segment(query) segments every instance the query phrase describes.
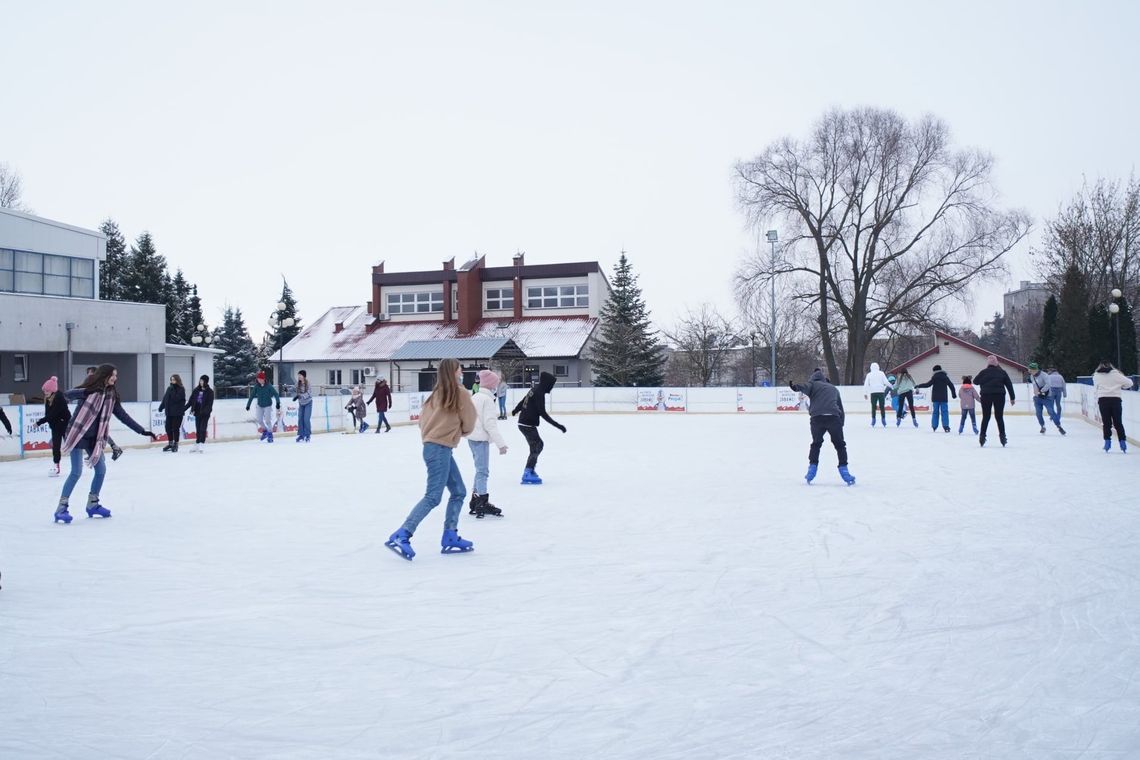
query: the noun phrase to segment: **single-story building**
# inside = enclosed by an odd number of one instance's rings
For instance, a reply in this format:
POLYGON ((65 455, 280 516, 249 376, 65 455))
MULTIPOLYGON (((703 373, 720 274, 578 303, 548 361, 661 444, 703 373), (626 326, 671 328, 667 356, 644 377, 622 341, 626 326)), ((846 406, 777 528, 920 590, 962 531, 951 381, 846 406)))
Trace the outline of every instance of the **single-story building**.
MULTIPOLYGON (((917 382, 923 383, 933 375, 935 365, 940 365, 948 374, 952 382, 957 386, 964 375, 974 376, 987 366, 986 359, 992 352, 988 349, 969 343, 941 330, 935 330, 933 347, 893 367, 889 372, 896 375, 906 367, 917 382)), ((998 365, 1007 372, 1014 383, 1024 382, 1028 372, 1028 367, 1010 359, 998 356, 998 365)))

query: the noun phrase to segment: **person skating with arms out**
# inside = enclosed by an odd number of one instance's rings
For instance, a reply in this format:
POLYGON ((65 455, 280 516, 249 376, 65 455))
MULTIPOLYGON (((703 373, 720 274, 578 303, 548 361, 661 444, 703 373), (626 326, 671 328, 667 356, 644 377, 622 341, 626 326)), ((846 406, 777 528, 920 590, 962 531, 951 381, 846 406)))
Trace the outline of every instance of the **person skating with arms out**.
POLYGON ((61 449, 64 434, 71 417, 71 412, 64 394, 59 392, 57 377, 53 375, 41 386, 45 396, 45 415, 34 424, 38 427, 46 422, 50 427, 53 459, 53 467, 50 472, 52 477, 60 475, 61 449))
POLYGON ((882 372, 878 363, 870 363, 870 370, 866 376, 864 385, 865 391, 865 398, 870 397, 871 405, 871 419, 872 427, 876 426, 876 407, 880 414, 884 429, 886 425, 885 399, 887 393, 891 388, 891 384, 887 378, 886 374, 882 372))
POLYGON ((942 370, 941 365, 934 365, 932 378, 925 383, 915 386, 918 389, 931 387, 932 417, 932 430, 937 431, 940 420, 944 432, 949 433, 950 431, 947 390, 951 397, 956 399, 957 395, 954 385, 946 372, 942 370))
POLYGON ((1045 435, 1046 427, 1042 413, 1043 409, 1047 411, 1050 419, 1061 434, 1065 436, 1065 431, 1061 424, 1059 413, 1055 407, 1049 375, 1042 373, 1037 362, 1031 362, 1029 366, 1029 380, 1033 395, 1034 408, 1037 420, 1040 426, 1040 433, 1045 435))
POLYGON ((1126 432, 1122 420, 1122 391, 1132 387, 1132 380, 1116 369, 1108 359, 1102 359, 1092 377, 1102 424, 1105 453, 1111 450, 1111 435, 1114 428, 1117 435, 1120 451, 1127 452, 1126 432))
POLYGON ((156 440, 157 436, 153 432, 146 430, 129 416, 123 407, 116 387, 117 371, 113 365, 103 364, 88 376, 80 387, 66 392, 67 400, 80 402, 68 428, 62 449, 64 455, 70 455, 71 472, 65 481, 54 516, 55 523, 69 524, 72 519, 69 510, 69 498, 80 477, 83 465, 83 454, 87 453, 87 465, 95 471, 86 506, 87 517, 110 518, 112 513, 100 504, 100 494, 106 471, 106 463, 102 455, 112 415, 140 435, 156 440))
MULTIPOLYGON (((123 455, 124 451, 122 448, 118 447, 113 438, 108 435, 106 439, 106 444, 111 448, 112 454, 112 461, 115 461, 123 455)), ((98 368, 94 366, 88 366, 86 369, 86 376, 89 377, 95 373, 98 368)), ((78 412, 78 404, 75 411, 78 412)))
POLYGON ((212 408, 215 396, 213 389, 209 386, 209 376, 201 375, 198 384, 190 394, 183 411, 189 410, 194 417, 196 440, 193 452, 204 453, 204 446, 207 439, 208 422, 212 412, 212 408))
POLYGON ((276 401, 276 409, 280 409, 280 397, 274 386, 266 382, 266 375, 264 371, 259 371, 256 376, 256 382, 250 389, 246 408, 248 412, 254 400, 257 401, 258 406, 255 416, 261 434, 259 440, 273 443, 273 430, 275 422, 273 405, 276 401))
POLYGON ((480 390, 472 396, 477 416, 474 428, 468 437, 468 443, 472 453, 475 467, 475 476, 469 508, 471 514, 481 519, 485 515, 502 516, 501 510, 489 502, 488 485, 490 449, 493 444, 498 450, 500 455, 506 455, 508 447, 499 430, 497 423, 497 404, 495 400, 495 393, 500 382, 498 375, 490 370, 483 370, 478 373, 478 383, 480 390))
POLYGON ((565 434, 567 428, 553 419, 547 414, 545 401, 546 397, 552 390, 556 382, 556 378, 551 373, 541 372, 538 386, 532 387, 512 411, 512 416, 519 415, 518 427, 528 442, 529 454, 521 481, 522 484, 538 485, 543 483, 536 471, 537 461, 544 447, 543 441, 538 431, 541 418, 565 434))
POLYGON ((961 416, 959 428, 959 436, 963 433, 965 424, 968 416, 970 421, 974 434, 978 434, 975 412, 975 403, 979 397, 977 390, 972 384, 972 378, 968 375, 962 376, 962 383, 959 387, 959 392, 958 397, 960 402, 961 416))
POLYGON ((473 550, 473 543, 462 538, 457 531, 459 517, 467 493, 453 453, 461 438, 471 433, 476 423, 476 410, 470 394, 462 385, 462 375, 458 361, 447 357, 440 362, 435 388, 422 407, 419 423, 423 448, 423 457, 427 471, 427 481, 424 496, 412 509, 401 528, 389 536, 385 545, 410 561, 416 554, 409 543, 419 524, 440 503, 445 486, 449 493, 441 542, 441 553, 465 552, 473 550))
POLYGON ((843 432, 845 414, 839 390, 826 379, 821 369, 816 368, 806 384, 789 383, 789 387, 801 393, 809 399, 810 428, 812 437, 812 442, 809 449, 809 467, 804 479, 810 484, 816 476, 819 462, 819 456, 825 433, 829 436, 837 454, 839 475, 847 485, 854 485, 855 479, 848 470, 847 450, 843 432))

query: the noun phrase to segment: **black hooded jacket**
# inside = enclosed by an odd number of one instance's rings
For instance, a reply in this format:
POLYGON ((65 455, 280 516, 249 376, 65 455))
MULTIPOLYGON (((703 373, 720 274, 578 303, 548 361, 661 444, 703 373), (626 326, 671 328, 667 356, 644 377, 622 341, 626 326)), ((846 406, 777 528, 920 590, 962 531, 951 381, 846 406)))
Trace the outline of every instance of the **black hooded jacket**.
POLYGON ((184 410, 190 410, 193 416, 198 417, 202 416, 209 417, 212 412, 212 407, 215 396, 213 389, 208 385, 204 388, 199 385, 190 390, 189 397, 184 407, 184 410))
POLYGON ((916 388, 931 388, 931 402, 948 402, 947 390, 952 398, 957 398, 957 394, 953 383, 946 372, 942 370, 939 370, 934 372, 930 380, 925 383, 917 385, 916 388))
POLYGON ((807 396, 810 402, 809 413, 811 417, 832 416, 840 417, 841 425, 845 417, 845 413, 839 391, 836 387, 826 380, 821 370, 817 369, 811 376, 808 382, 804 384, 790 384, 791 388, 807 396))
POLYGON ((45 415, 34 423, 38 427, 46 422, 54 433, 63 434, 71 420, 71 411, 64 394, 56 391, 50 402, 45 402, 45 415))
POLYGON ((516 413, 519 417, 518 424, 536 427, 539 425, 540 419, 544 419, 553 426, 560 429, 565 429, 547 414, 545 404, 545 397, 553 388, 557 379, 550 373, 542 372, 537 386, 532 387, 511 412, 513 417, 516 413))
POLYGON ((980 396, 1000 396, 1008 391, 1010 401, 1014 401, 1015 397, 1014 387, 1008 373, 1000 367, 995 365, 989 365, 973 377, 973 385, 978 388, 980 396))
POLYGON ((159 412, 165 412, 167 417, 178 418, 183 417, 186 404, 186 395, 185 388, 181 385, 176 385, 172 383, 167 389, 158 409, 159 412))

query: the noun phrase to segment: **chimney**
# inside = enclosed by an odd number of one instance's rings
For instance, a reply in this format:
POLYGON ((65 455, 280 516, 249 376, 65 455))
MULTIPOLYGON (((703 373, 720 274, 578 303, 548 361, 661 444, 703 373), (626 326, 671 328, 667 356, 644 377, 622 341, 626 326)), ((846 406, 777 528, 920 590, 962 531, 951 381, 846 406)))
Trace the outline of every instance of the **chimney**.
POLYGON ((513 281, 513 319, 522 319, 523 300, 522 275, 521 270, 524 265, 524 252, 519 251, 512 259, 513 264, 516 268, 516 272, 513 281))
POLYGON ((514 266, 519 267, 524 266, 524 262, 525 252, 518 251, 512 258, 512 262, 514 266))
POLYGON ((442 262, 443 270, 448 271, 454 270, 454 256, 450 259, 442 262))
POLYGON ((458 317, 458 333, 463 336, 472 333, 476 328, 483 315, 482 282, 482 274, 485 258, 481 256, 471 266, 461 269, 457 274, 457 291, 459 300, 458 317))
POLYGON ((343 321, 339 321, 334 324, 334 334, 339 333, 344 330, 344 325, 343 321))
POLYGON ((373 307, 373 301, 366 301, 366 310, 368 314, 372 315, 374 314, 373 307))
POLYGON ((369 306, 369 313, 378 316, 381 310, 381 286, 377 276, 384 274, 384 261, 381 261, 372 267, 372 299, 371 304, 375 306, 376 311, 373 311, 372 306, 369 306))

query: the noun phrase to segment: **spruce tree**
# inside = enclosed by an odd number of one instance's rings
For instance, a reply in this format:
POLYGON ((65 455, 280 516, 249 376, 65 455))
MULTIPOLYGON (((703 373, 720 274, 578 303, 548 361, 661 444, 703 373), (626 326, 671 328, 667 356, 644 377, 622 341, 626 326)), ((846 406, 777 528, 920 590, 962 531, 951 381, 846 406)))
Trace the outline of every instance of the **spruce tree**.
POLYGON ((984 323, 984 330, 979 342, 981 347, 989 349, 992 353, 1005 356, 1009 354, 1009 337, 1005 328, 1005 320, 1001 313, 995 312, 992 320, 984 323))
POLYGON ((1054 364, 1054 347, 1056 339, 1056 330, 1058 310, 1058 303, 1055 296, 1050 295, 1043 308, 1042 326, 1039 341, 1032 358, 1043 366, 1049 366, 1054 364))
POLYGON ((100 230, 106 237, 106 259, 100 264, 99 279, 99 287, 101 300, 124 301, 124 280, 129 264, 125 238, 114 220, 108 218, 100 225, 100 230))
POLYGON ((215 385, 220 395, 227 388, 244 388, 254 381, 259 368, 256 349, 248 333, 240 310, 227 307, 224 313, 223 325, 214 331, 214 347, 224 352, 215 358, 214 367, 215 385))
POLYGON ((205 332, 209 332, 201 307, 201 302, 196 285, 191 285, 185 316, 182 322, 181 330, 182 330, 187 343, 192 343, 193 336, 197 330, 197 325, 202 324, 205 332))
MULTIPOLYGON (((1136 329, 1133 317, 1133 312, 1125 297, 1113 300, 1121 308, 1114 319, 1118 319, 1120 364, 1119 369, 1126 374, 1135 376, 1138 372, 1137 339, 1136 329)), ((1115 364, 1116 356, 1117 324, 1112 324, 1113 351, 1106 355, 1112 357, 1115 364)))
POLYGON ((1096 304, 1088 313, 1089 337, 1089 346, 1087 367, 1082 374, 1090 374, 1102 358, 1109 358, 1115 365, 1116 361, 1114 323, 1106 304, 1096 304))
POLYGON ((165 276, 166 288, 166 295, 165 300, 166 308, 167 342, 177 344, 190 345, 193 329, 188 323, 189 304, 191 293, 191 286, 186 280, 180 268, 173 278, 165 276))
POLYGON ((123 283, 124 289, 122 300, 156 304, 166 304, 169 279, 166 269, 167 265, 165 258, 158 253, 149 232, 142 232, 131 249, 123 283))
POLYGON ((1089 296, 1084 276, 1075 265, 1070 265, 1065 272, 1058 309, 1053 360, 1061 374, 1067 378, 1074 378, 1080 375, 1088 375, 1094 367, 1089 366, 1092 347, 1089 332, 1089 296))
POLYGON ((590 353, 597 385, 625 387, 635 386, 648 387, 660 386, 664 381, 663 368, 665 360, 664 349, 650 321, 650 315, 624 250, 614 269, 613 293, 600 312, 600 334, 590 353))
POLYGON ((277 314, 278 321, 283 321, 288 318, 294 319, 293 325, 276 327, 270 334, 265 347, 267 355, 272 356, 301 332, 300 320, 297 314, 297 304, 292 292, 286 281, 283 280, 283 289, 279 302, 285 304, 285 309, 277 314))

